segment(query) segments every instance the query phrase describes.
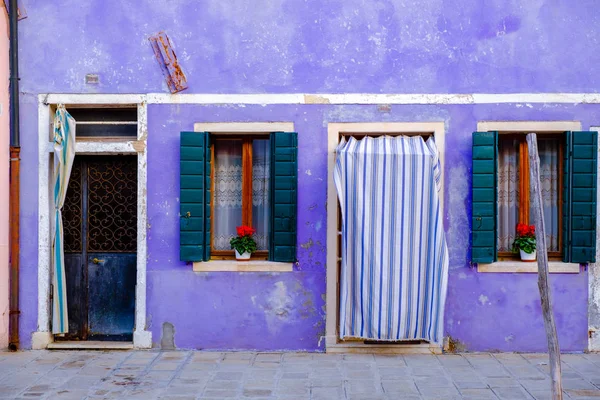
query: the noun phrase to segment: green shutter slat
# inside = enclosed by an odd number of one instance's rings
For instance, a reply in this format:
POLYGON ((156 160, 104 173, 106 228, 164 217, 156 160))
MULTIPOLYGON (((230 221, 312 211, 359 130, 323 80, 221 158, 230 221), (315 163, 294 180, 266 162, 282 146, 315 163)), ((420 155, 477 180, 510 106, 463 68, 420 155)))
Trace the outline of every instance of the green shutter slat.
POLYGON ((471 262, 476 263, 490 263, 497 260, 497 191, 496 187, 497 177, 497 132, 473 132, 472 178, 472 226, 471 249, 471 262))
POLYGON ((205 132, 181 132, 180 137, 180 261, 208 261, 210 254, 210 153, 209 134, 205 132))
POLYGON ((596 217, 597 181, 597 166, 598 138, 597 132, 574 131, 565 133, 565 146, 563 204, 563 262, 583 263, 596 262, 596 217))
POLYGON ((275 132, 270 135, 271 157, 270 184, 271 215, 270 222, 269 258, 272 261, 285 262, 296 262, 297 221, 297 132, 275 132))

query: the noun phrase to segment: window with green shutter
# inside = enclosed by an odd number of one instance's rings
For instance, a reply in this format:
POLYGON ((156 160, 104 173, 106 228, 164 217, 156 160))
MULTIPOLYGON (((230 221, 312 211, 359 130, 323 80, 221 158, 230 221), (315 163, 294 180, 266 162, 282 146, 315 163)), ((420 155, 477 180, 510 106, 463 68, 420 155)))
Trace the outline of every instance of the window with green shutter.
POLYGON ((295 262, 296 258, 297 194, 297 133, 276 132, 271 134, 271 188, 270 192, 272 205, 269 256, 270 261, 295 262))
MULTIPOLYGON (((203 245, 193 243, 204 250, 202 259, 184 259, 183 245, 190 245, 183 240, 187 227, 188 217, 182 213, 182 260, 191 261, 206 261, 210 259, 233 259, 235 255, 229 244, 230 239, 236 235, 236 227, 243 225, 252 227, 257 231, 253 236, 257 244, 258 250, 252 254, 252 259, 286 262, 296 262, 296 235, 297 223, 296 219, 297 187, 297 133, 277 132, 269 134, 207 134, 205 158, 210 161, 205 176, 208 200, 196 198, 195 202, 203 201, 209 205, 204 223, 206 236, 195 235, 193 240, 202 241, 203 245)), ((182 155, 188 155, 188 150, 183 149, 186 143, 182 132, 182 155)), ((187 188, 184 181, 182 171, 182 195, 187 188)))
POLYGON ((473 132, 472 174, 472 262, 483 263, 491 263, 497 259, 496 241, 497 233, 497 192, 496 188, 497 176, 497 132, 473 132))
POLYGON ((564 236, 563 261, 578 263, 595 262, 596 248, 596 226, 597 176, 598 132, 593 132, 574 131, 565 133, 565 140, 566 144, 564 178, 565 184, 565 201, 563 207, 564 223, 563 228, 564 236))
POLYGON ((180 139, 180 260, 185 261, 207 261, 210 256, 210 208, 211 200, 210 191, 210 153, 209 134, 205 132, 181 132, 180 139))
MULTIPOLYGON (((537 135, 540 160, 540 170, 548 256, 552 259, 576 263, 594 262, 595 258, 595 221, 597 134, 593 132, 542 132, 537 135)), ((475 132, 473 136, 472 237, 472 263, 487 263, 515 258, 511 250, 514 239, 516 223, 533 224, 530 196, 528 148, 525 139, 527 132, 475 132)))

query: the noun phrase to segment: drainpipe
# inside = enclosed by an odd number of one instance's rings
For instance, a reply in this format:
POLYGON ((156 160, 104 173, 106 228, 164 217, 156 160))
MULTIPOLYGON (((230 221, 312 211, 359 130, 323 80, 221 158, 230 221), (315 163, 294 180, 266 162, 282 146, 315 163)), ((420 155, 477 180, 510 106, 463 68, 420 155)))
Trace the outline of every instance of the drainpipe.
POLYGON ((20 228, 19 217, 20 191, 20 145, 19 122, 19 89, 18 66, 18 17, 17 0, 9 0, 10 49, 10 216, 9 220, 10 226, 10 289, 9 309, 9 350, 16 351, 19 347, 19 249, 19 232, 20 228))

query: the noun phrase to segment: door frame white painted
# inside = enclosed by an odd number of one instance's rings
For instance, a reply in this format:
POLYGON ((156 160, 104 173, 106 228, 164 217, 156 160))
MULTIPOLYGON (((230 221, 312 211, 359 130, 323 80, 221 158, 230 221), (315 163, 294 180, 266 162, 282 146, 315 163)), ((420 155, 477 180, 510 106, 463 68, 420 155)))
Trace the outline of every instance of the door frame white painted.
POLYGON ((58 104, 74 107, 137 107, 137 140, 127 140, 111 138, 104 140, 85 141, 81 140, 76 143, 76 155, 92 154, 97 155, 137 155, 138 166, 137 187, 137 251, 135 307, 135 324, 133 338, 134 348, 151 348, 152 344, 151 332, 147 330, 146 309, 147 220, 147 104, 143 95, 96 95, 91 103, 88 95, 60 94, 38 96, 38 144, 39 170, 38 193, 39 197, 38 214, 38 308, 37 329, 32 338, 32 349, 45 349, 54 339, 51 330, 51 304, 50 300, 51 264, 51 233, 50 214, 52 206, 51 192, 53 147, 52 138, 52 113, 58 104))
MULTIPOLYGON (((375 344, 366 344, 362 341, 340 341, 338 333, 338 319, 339 299, 338 292, 339 276, 337 264, 337 254, 338 200, 333 177, 335 165, 335 150, 338 145, 340 135, 349 134, 387 134, 394 135, 401 134, 414 136, 415 135, 431 134, 434 138, 440 155, 441 170, 444 171, 445 163, 445 122, 394 122, 370 123, 329 123, 328 128, 328 158, 327 221, 327 270, 326 307, 326 352, 331 353, 349 352, 368 353, 441 353, 442 343, 432 343, 412 345, 375 344)), ((442 173, 440 185, 444 192, 444 173, 442 173)), ((442 193, 441 200, 442 216, 444 207, 444 198, 442 193)))

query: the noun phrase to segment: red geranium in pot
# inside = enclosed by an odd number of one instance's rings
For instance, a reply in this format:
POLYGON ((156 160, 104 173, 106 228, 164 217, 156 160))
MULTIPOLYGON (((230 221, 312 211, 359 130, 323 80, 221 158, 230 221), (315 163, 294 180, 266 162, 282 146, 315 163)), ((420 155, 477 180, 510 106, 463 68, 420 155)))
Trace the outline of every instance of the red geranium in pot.
POLYGON ((237 236, 232 238, 230 241, 231 248, 235 250, 236 259, 241 260, 250 260, 251 254, 257 250, 257 245, 255 241, 252 236, 256 231, 256 230, 248 226, 239 226, 236 228, 237 232, 237 236))
POLYGON ((517 235, 513 243, 512 249, 514 253, 520 252, 521 260, 524 261, 529 261, 531 262, 536 260, 536 245, 535 226, 519 223, 516 228, 517 232, 517 235))

